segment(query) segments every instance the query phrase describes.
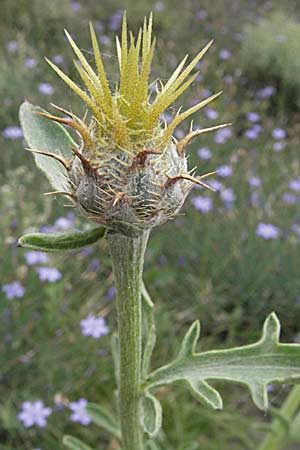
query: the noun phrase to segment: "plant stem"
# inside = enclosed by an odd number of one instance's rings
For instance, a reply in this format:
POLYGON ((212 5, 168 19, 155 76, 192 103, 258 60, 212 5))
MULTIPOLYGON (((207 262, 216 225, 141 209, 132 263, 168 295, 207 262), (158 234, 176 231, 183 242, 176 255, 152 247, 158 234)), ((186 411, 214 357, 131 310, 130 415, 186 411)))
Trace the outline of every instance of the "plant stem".
POLYGON ((143 437, 140 424, 139 411, 139 405, 141 374, 142 344, 141 315, 141 295, 142 273, 146 246, 149 234, 146 230, 140 237, 132 238, 117 234, 108 235, 108 240, 112 257, 114 275, 117 294, 117 307, 120 363, 119 376, 119 410, 122 438, 122 450, 143 450, 143 437))
MULTIPOLYGON (((268 433, 258 450, 277 450, 281 449, 284 442, 286 443, 285 439, 287 432, 287 428, 284 424, 279 418, 274 420, 272 427, 272 431, 268 433)), ((300 386, 294 386, 291 390, 288 396, 279 411, 280 413, 287 422, 291 424, 294 415, 300 406, 300 386)))

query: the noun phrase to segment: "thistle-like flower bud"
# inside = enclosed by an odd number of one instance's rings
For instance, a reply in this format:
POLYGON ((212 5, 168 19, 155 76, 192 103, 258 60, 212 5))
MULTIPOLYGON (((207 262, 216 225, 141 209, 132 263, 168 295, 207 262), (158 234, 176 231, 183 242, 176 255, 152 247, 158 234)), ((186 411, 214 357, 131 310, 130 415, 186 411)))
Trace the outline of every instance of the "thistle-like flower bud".
POLYGON ((223 125, 206 129, 190 130, 189 134, 179 142, 172 136, 175 127, 183 120, 209 103, 221 93, 218 93, 202 101, 184 112, 179 111, 169 125, 163 120, 162 114, 196 78, 199 73, 190 74, 211 45, 212 41, 184 68, 187 57, 180 63, 167 83, 156 88, 156 94, 149 88, 149 75, 156 41, 152 37, 152 17, 145 22, 136 40, 131 33, 128 44, 126 18, 124 14, 121 43, 117 37, 117 51, 120 73, 120 82, 112 93, 107 79, 94 29, 90 23, 91 37, 97 72, 93 70, 69 34, 65 33, 80 63, 75 62, 76 68, 86 88, 82 89, 49 60, 49 64, 66 83, 86 104, 92 115, 89 120, 85 117, 82 121, 72 113, 55 106, 64 116, 63 118, 44 113, 39 113, 47 118, 73 128, 79 136, 79 145, 71 147, 72 157, 67 159, 58 154, 32 149, 32 151, 54 158, 64 166, 64 185, 67 191, 53 192, 68 195, 83 214, 95 222, 111 227, 115 224, 126 224, 140 229, 151 228, 168 220, 177 214, 194 183, 209 187, 202 181, 208 174, 196 177, 188 170, 185 149, 190 140, 197 135, 225 126, 223 125))

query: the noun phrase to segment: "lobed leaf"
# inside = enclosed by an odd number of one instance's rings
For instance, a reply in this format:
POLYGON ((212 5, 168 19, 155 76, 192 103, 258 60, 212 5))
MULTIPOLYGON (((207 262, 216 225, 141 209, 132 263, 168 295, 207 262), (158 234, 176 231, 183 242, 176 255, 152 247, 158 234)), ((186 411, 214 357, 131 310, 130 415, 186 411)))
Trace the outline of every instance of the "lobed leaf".
MULTIPOLYGON (((67 158, 71 158, 72 154, 70 150, 70 145, 78 146, 66 130, 59 124, 46 119, 37 113, 42 112, 46 112, 41 108, 26 101, 21 106, 19 112, 20 121, 26 142, 31 149, 37 149, 41 151, 46 151, 67 158)), ((52 186, 59 191, 64 191, 68 190, 68 178, 66 170, 57 160, 34 152, 34 157, 37 167, 44 172, 52 186)))
POLYGON ((141 399, 141 424, 143 428, 144 432, 145 432, 151 437, 155 437, 159 431, 161 427, 162 421, 162 409, 160 403, 154 396, 147 392, 141 399))
POLYGON ((211 387, 207 381, 212 380, 235 382, 245 385, 249 388, 252 398, 257 407, 263 410, 267 409, 268 405, 267 386, 274 383, 300 383, 300 344, 283 344, 279 342, 280 324, 275 313, 271 313, 264 322, 262 337, 258 342, 253 344, 226 350, 211 351, 200 353, 195 353, 195 348, 200 332, 200 325, 198 321, 191 326, 184 339, 178 357, 171 363, 158 369, 148 376, 147 389, 162 385, 180 381, 186 384, 197 399, 215 409, 222 409, 222 400, 218 391, 211 387))
POLYGON ((105 235, 106 228, 102 227, 97 227, 90 230, 80 232, 72 231, 47 234, 49 233, 33 233, 22 236, 18 242, 18 246, 20 247, 47 252, 56 252, 65 251, 82 248, 93 244, 105 235))

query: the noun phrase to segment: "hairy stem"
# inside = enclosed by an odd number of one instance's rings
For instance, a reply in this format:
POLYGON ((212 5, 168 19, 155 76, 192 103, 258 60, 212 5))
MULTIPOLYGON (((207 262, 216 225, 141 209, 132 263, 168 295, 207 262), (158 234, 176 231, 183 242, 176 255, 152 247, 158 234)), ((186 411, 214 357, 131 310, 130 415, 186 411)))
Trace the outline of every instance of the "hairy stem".
POLYGON ((139 237, 133 238, 127 237, 117 234, 112 234, 108 236, 109 244, 112 257, 114 275, 117 293, 117 306, 119 341, 120 366, 119 373, 119 409, 122 437, 122 450, 143 450, 143 439, 139 416, 139 406, 141 371, 142 343, 141 318, 141 292, 142 274, 145 250, 149 233, 150 232, 146 231, 139 237))
POLYGON ((294 415, 300 407, 300 386, 294 386, 291 390, 282 407, 279 411, 283 418, 280 420, 279 418, 275 420, 272 426, 272 430, 267 435, 258 450, 277 450, 284 449, 283 445, 287 442, 285 439, 288 429, 283 423, 283 419, 286 420, 287 424, 291 423, 294 415))

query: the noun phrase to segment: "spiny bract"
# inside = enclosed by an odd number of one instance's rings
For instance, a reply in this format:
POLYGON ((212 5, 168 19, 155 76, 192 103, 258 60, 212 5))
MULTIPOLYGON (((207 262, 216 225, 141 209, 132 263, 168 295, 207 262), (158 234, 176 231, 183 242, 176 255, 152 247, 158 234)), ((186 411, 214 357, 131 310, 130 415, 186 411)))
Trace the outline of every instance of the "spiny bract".
POLYGON ((227 125, 221 125, 205 129, 190 130, 189 134, 178 143, 172 136, 175 127, 193 113, 197 111, 219 96, 220 92, 202 101, 184 112, 179 111, 168 126, 162 118, 162 114, 191 84, 199 73, 189 75, 212 44, 208 43, 184 69, 187 56, 180 63, 168 81, 164 85, 160 82, 154 95, 149 79, 156 38, 152 39, 152 15, 147 23, 146 18, 136 40, 131 32, 128 43, 126 17, 124 13, 121 42, 116 38, 120 77, 119 83, 112 93, 107 79, 95 32, 90 23, 91 37, 97 72, 94 71, 69 34, 66 35, 79 61, 74 63, 87 91, 80 88, 52 62, 47 60, 50 65, 72 90, 86 103, 92 115, 89 121, 80 119, 71 112, 55 107, 67 117, 59 117, 44 113, 39 113, 47 118, 73 128, 80 136, 80 146, 71 148, 73 157, 68 160, 56 154, 32 150, 54 158, 62 163, 66 169, 68 192, 58 192, 69 196, 84 215, 97 222, 109 227, 116 223, 123 223, 141 228, 149 228, 164 222, 177 214, 194 183, 209 187, 201 180, 210 174, 195 178, 188 170, 185 152, 186 146, 193 137, 227 125))

